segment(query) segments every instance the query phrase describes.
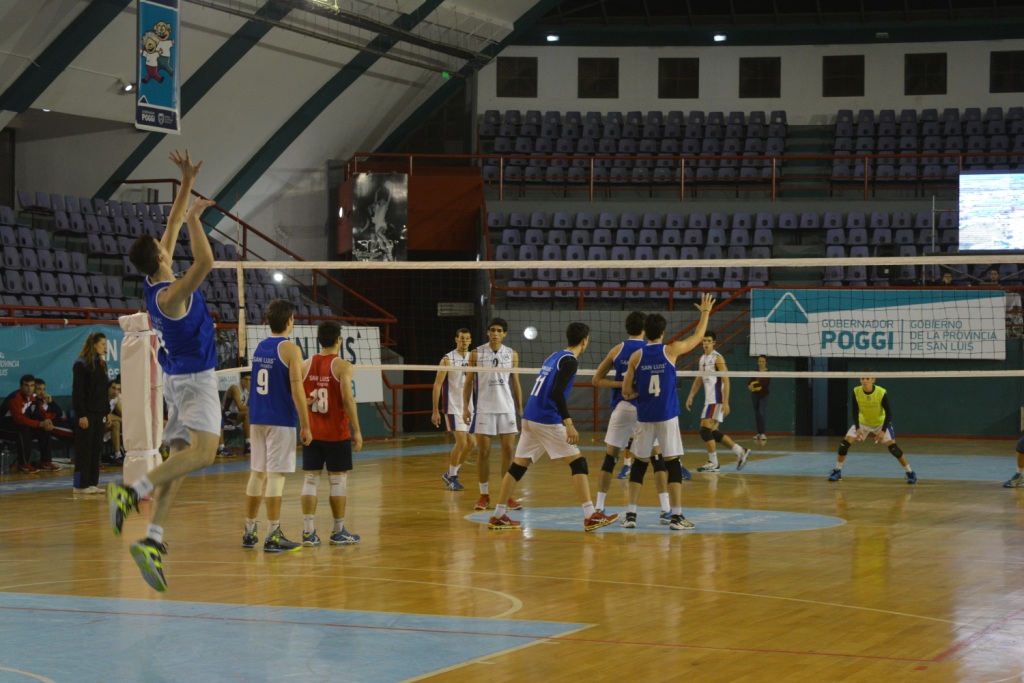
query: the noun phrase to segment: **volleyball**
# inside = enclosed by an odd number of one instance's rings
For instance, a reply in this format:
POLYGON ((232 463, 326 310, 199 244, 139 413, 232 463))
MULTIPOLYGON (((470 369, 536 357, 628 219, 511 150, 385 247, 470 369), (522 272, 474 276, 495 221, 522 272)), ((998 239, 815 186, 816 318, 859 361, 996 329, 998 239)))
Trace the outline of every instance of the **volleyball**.
POLYGON ((750 382, 749 386, 752 391, 758 391, 762 388, 759 382, 755 380, 754 380, 750 382))

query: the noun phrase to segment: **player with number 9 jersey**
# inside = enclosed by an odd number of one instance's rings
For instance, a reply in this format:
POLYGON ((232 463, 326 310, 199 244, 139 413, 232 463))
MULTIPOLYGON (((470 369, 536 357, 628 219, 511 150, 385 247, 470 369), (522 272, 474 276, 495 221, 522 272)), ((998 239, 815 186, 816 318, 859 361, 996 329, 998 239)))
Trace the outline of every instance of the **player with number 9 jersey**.
POLYGON ((283 343, 289 341, 287 337, 274 335, 266 338, 258 344, 252 358, 252 376, 255 387, 250 392, 250 424, 295 427, 298 423, 298 414, 290 390, 289 367, 280 356, 278 347, 283 343))
POLYGON ((311 399, 310 408, 310 423, 313 440, 333 442, 349 440, 351 436, 349 418, 344 408, 340 380, 333 372, 332 365, 338 354, 327 354, 321 353, 311 357, 308 370, 303 380, 306 395, 311 399))

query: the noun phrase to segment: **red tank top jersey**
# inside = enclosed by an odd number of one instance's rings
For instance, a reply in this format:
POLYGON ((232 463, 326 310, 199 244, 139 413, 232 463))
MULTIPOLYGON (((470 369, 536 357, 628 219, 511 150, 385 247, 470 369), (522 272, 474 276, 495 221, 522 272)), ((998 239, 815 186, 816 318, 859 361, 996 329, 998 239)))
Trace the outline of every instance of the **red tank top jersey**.
POLYGON ((340 383, 331 370, 333 360, 339 358, 337 354, 318 354, 312 356, 309 369, 303 381, 306 396, 313 398, 309 411, 312 439, 320 441, 343 441, 351 438, 349 420, 344 408, 340 383))

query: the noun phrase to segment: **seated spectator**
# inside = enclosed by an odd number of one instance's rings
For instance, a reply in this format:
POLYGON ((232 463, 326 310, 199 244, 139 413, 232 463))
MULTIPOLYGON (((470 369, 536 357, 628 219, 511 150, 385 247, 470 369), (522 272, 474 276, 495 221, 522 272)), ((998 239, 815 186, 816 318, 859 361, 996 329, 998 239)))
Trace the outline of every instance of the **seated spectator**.
POLYGON ((225 395, 223 406, 223 428, 221 438, 221 444, 217 454, 223 458, 231 454, 224 445, 224 430, 242 427, 244 435, 244 454, 248 455, 250 451, 250 431, 248 401, 251 378, 250 372, 240 373, 239 385, 231 385, 225 395))
POLYGON ((19 389, 9 395, 0 408, 0 432, 14 440, 17 448, 17 459, 14 467, 25 473, 35 473, 41 469, 53 471, 61 468, 52 462, 49 433, 54 428, 50 419, 39 419, 31 417, 38 408, 34 401, 35 379, 33 375, 21 376, 19 389), (40 463, 38 468, 31 463, 31 445, 33 438, 37 441, 40 454, 40 463))
POLYGON ((50 435, 73 442, 74 436, 70 418, 60 405, 54 401, 52 396, 46 392, 46 382, 43 378, 35 377, 35 385, 34 400, 38 409, 30 416, 40 420, 48 419, 54 424, 50 435))
POLYGON ((120 376, 109 382, 108 389, 108 397, 110 409, 106 424, 106 433, 103 440, 111 442, 112 450, 110 455, 104 454, 102 461, 122 467, 125 454, 122 441, 122 412, 120 376))

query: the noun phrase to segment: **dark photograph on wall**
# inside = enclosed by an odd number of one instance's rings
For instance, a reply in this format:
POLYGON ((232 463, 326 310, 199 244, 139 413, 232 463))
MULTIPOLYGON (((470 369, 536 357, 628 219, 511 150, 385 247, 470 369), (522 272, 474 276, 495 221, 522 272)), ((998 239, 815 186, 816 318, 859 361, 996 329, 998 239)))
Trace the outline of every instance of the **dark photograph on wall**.
POLYGON ((353 228, 353 259, 363 261, 406 261, 407 254, 408 176, 403 174, 366 174, 355 175, 354 182, 352 222, 353 228))

